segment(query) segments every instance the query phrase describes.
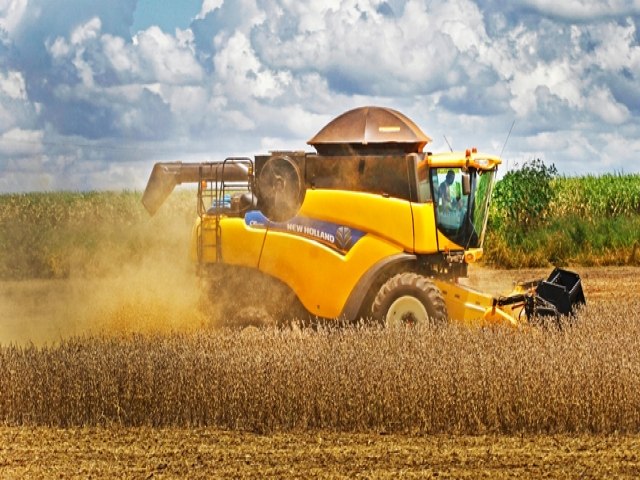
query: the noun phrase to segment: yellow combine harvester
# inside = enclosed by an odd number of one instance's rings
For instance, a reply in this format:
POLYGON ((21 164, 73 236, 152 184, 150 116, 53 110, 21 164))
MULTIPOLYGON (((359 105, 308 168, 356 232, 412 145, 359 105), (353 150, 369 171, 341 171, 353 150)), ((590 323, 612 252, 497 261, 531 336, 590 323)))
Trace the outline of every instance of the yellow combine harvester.
POLYGON ((318 152, 281 151, 249 158, 229 158, 220 162, 196 164, 156 163, 142 200, 152 215, 177 184, 192 182, 198 183, 198 217, 193 231, 192 256, 201 275, 212 279, 216 289, 227 287, 237 304, 283 311, 282 299, 256 286, 266 284, 290 292, 312 317, 353 321, 367 318, 389 326, 450 320, 479 325, 502 323, 520 325, 548 315, 554 318, 573 313, 575 304, 585 303, 580 278, 573 272, 556 269, 547 280, 519 285, 510 295, 494 297, 459 284, 459 279, 467 276, 467 266, 481 258, 492 188, 501 158, 471 149, 466 152, 435 154, 422 151, 430 139, 409 119, 393 109, 374 107, 352 109, 333 120, 308 142, 318 152))

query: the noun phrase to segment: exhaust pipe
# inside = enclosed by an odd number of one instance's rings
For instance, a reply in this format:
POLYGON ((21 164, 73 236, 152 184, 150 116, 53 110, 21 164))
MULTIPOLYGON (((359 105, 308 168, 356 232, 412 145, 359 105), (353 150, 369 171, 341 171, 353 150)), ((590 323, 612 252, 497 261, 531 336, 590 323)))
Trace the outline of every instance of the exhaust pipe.
POLYGON ((224 182, 231 181, 247 181, 249 177, 249 166, 245 163, 238 163, 231 161, 222 161, 218 162, 196 163, 169 162, 155 164, 142 197, 142 203, 150 215, 154 215, 165 200, 172 192, 176 186, 185 183, 198 183, 202 181, 224 182))

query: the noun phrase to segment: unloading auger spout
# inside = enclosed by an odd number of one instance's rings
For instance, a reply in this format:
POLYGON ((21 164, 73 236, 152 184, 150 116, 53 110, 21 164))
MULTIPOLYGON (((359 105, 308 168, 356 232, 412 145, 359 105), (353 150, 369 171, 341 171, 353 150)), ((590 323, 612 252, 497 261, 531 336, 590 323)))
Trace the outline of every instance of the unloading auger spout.
POLYGON ((155 163, 142 198, 142 202, 150 215, 154 215, 161 205, 172 192, 176 186, 185 183, 197 183, 203 181, 220 182, 247 181, 250 174, 250 168, 246 163, 221 162, 193 163, 171 162, 155 163))

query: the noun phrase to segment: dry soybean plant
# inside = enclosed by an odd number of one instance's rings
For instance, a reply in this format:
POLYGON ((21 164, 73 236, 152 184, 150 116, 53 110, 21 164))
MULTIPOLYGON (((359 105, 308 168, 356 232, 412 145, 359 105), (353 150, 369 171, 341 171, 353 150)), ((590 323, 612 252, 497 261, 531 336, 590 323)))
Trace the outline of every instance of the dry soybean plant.
POLYGON ((453 325, 437 329, 395 331, 361 328, 326 330, 211 330, 169 335, 129 335, 75 338, 50 347, 0 346, 0 423, 8 425, 84 426, 91 425, 156 426, 205 426, 262 432, 320 429, 355 432, 460 433, 600 433, 640 431, 640 300, 625 302, 604 302, 590 306, 573 325, 560 330, 515 331, 506 328, 470 329, 453 325))

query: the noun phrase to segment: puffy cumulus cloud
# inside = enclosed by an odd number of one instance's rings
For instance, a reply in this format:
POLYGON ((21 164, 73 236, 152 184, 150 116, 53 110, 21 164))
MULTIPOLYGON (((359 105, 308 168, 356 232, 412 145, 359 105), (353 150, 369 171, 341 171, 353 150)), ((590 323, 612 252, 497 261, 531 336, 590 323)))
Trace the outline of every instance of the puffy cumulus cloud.
POLYGON ((469 74, 479 66, 472 61, 478 45, 486 39, 481 14, 474 3, 463 0, 456 2, 435 2, 407 1, 399 14, 390 14, 394 10, 385 2, 348 0, 341 2, 313 2, 309 5, 301 4, 295 9, 288 9, 281 5, 274 6, 264 22, 254 29, 252 38, 260 58, 273 68, 303 73, 310 71, 318 72, 327 78, 333 90, 348 94, 395 96, 431 92, 469 81, 469 74))
POLYGON ((625 132, 605 131, 598 131, 595 125, 593 130, 587 132, 583 130, 567 129, 541 133, 519 140, 517 154, 513 163, 522 163, 533 158, 550 158, 556 152, 563 152, 562 167, 570 172, 580 172, 584 174, 597 174, 614 171, 627 173, 639 171, 633 159, 640 154, 639 128, 634 127, 625 132))
POLYGON ((194 32, 195 41, 199 54, 204 62, 210 61, 217 48, 224 43, 237 32, 248 35, 254 27, 264 21, 266 16, 265 9, 258 5, 256 0, 237 0, 231 1, 227 0, 220 2, 204 2, 202 11, 191 24, 190 29, 194 32))
MULTIPOLYGON (((65 134, 80 134, 91 138, 120 137, 145 140, 152 139, 162 139, 172 134, 172 126, 178 119, 173 117, 173 113, 183 111, 181 97, 179 92, 189 88, 197 90, 203 82, 204 71, 194 56, 193 37, 189 31, 177 31, 175 35, 167 35, 155 26, 140 32, 129 41, 109 34, 102 34, 100 19, 94 18, 75 28, 68 37, 59 37, 47 43, 56 79, 65 78, 51 88, 54 103, 74 104, 78 106, 76 114, 70 119, 54 118, 61 123, 65 134), (178 102, 176 108, 170 102, 178 102)), ((48 119, 53 122, 53 114, 48 119)))
POLYGON ((222 0, 203 0, 203 4, 199 13, 196 17, 196 19, 202 19, 206 17, 210 13, 221 6, 225 2, 222 0))
POLYGON ((158 83, 171 85, 200 84, 203 78, 203 70, 195 58, 191 32, 177 31, 175 36, 166 34, 156 26, 140 32, 129 41, 109 34, 102 34, 100 20, 94 17, 87 22, 76 27, 68 38, 58 37, 46 43, 55 70, 74 73, 76 78, 82 81, 85 87, 95 87, 94 78, 98 78, 101 87, 116 84, 137 84, 158 83))
POLYGON ((607 124, 612 125, 620 125, 625 123, 630 117, 630 112, 626 107, 616 101, 611 93, 608 89, 595 89, 590 95, 586 102, 589 110, 607 124))
MULTIPOLYGON (((490 25, 487 30, 492 37, 491 49, 480 53, 480 57, 491 64, 511 93, 510 104, 524 136, 571 126, 578 129, 597 124, 598 131, 615 129, 617 125, 639 121, 632 112, 637 111, 636 87, 633 81, 640 70, 637 57, 640 53, 637 40, 636 21, 624 16, 633 10, 631 4, 598 4, 593 13, 595 20, 590 23, 581 22, 581 13, 576 13, 573 24, 527 13, 525 7, 553 7, 552 3, 536 2, 518 2, 499 12, 488 9, 485 13, 490 25), (595 13, 605 10, 607 15, 599 16, 595 13), (522 15, 514 16, 519 11, 522 15)), ((584 135, 587 142, 593 141, 594 135, 584 135)), ((566 154, 562 151, 554 155, 560 157, 566 154)))
POLYGON ((4 155, 16 154, 23 150, 26 142, 38 142, 38 138, 25 138, 26 132, 31 130, 36 125, 39 107, 31 103, 27 96, 24 78, 20 72, 10 71, 4 73, 0 72, 0 162, 4 155))
POLYGON ((35 130, 25 130, 18 128, 14 128, 3 133, 0 137, 0 152, 6 155, 29 156, 42 153, 45 148, 42 144, 43 136, 43 132, 35 130))
POLYGON ((216 85, 221 93, 223 92, 235 99, 240 99, 248 97, 271 99, 281 96, 291 81, 291 74, 286 71, 274 71, 264 67, 256 56, 248 38, 240 32, 235 32, 220 48, 213 61, 216 74, 216 85))
POLYGON ((582 29, 581 35, 587 38, 591 45, 590 59, 594 64, 606 71, 619 72, 625 69, 640 74, 640 46, 636 39, 639 33, 635 22, 628 18, 620 22, 611 22, 582 29))
POLYGON ((0 95, 16 100, 25 100, 27 99, 24 79, 20 72, 13 71, 9 71, 5 73, 0 72, 0 95))
POLYGON ((204 74, 203 70, 194 56, 195 52, 193 44, 193 37, 191 31, 177 31, 175 36, 165 34, 158 27, 152 27, 134 37, 134 46, 140 59, 139 63, 153 76, 153 80, 165 84, 183 85, 188 84, 198 84, 202 81, 204 74))
POLYGON ((613 170, 626 173, 638 171, 635 158, 636 160, 640 154, 640 129, 636 128, 632 128, 625 132, 606 132, 597 134, 597 144, 607 146, 605 150, 600 150, 598 154, 602 161, 604 167, 596 171, 609 171, 613 170))
POLYGON ((5 192, 39 190, 45 190, 50 189, 51 182, 55 176, 55 172, 47 172, 44 159, 43 131, 34 130, 26 130, 19 128, 11 128, 0 135, 0 176, 0 192, 5 192))
POLYGON ((540 87, 544 87, 562 102, 566 102, 573 107, 578 107, 583 100, 581 93, 581 86, 574 76, 575 72, 568 61, 560 61, 545 65, 536 65, 529 68, 514 72, 513 78, 510 84, 513 97, 511 104, 518 115, 523 117, 536 111, 538 105, 536 93, 540 87))
POLYGON ((516 124, 505 151, 509 165, 539 157, 556 164, 564 174, 611 170, 640 171, 630 160, 640 155, 640 41, 638 0, 548 2, 544 0, 315 0, 205 0, 189 28, 167 33, 156 27, 130 34, 136 0, 93 2, 75 0, 0 0, 0 191, 35 188, 142 188, 154 161, 204 161, 231 155, 251 155, 267 150, 310 148, 304 143, 334 116, 356 106, 377 104, 399 109, 417 122, 434 140, 429 150, 449 149, 444 137, 459 150, 472 146, 499 153, 514 119, 516 124))
POLYGON ((640 1, 636 0, 565 0, 560 2, 555 0, 523 0, 514 3, 519 3, 532 9, 542 14, 566 20, 572 22, 587 21, 624 16, 640 15, 640 1))
POLYGON ((19 25, 27 9, 28 0, 0 0, 0 29, 9 34, 13 33, 18 25, 19 25))

